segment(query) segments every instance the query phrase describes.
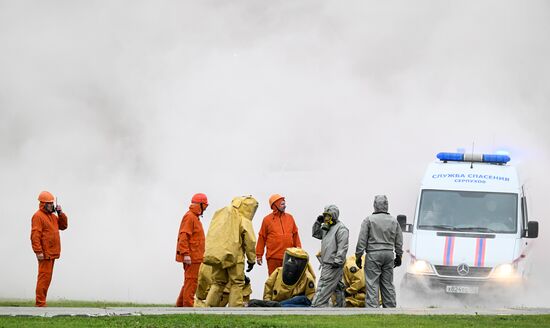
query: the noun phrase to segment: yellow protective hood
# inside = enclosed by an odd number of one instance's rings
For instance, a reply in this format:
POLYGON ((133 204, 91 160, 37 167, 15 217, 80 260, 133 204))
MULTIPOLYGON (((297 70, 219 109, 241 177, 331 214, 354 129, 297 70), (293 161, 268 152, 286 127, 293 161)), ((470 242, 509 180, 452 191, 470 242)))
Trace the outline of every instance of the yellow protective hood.
POLYGON ((287 248, 285 252, 291 256, 298 258, 305 259, 309 260, 309 256, 307 252, 300 248, 287 248))
POLYGON ((252 263, 255 259, 255 252, 256 242, 254 230, 251 221, 255 213, 259 203, 251 196, 234 197, 230 205, 216 211, 211 221, 206 238, 206 243, 203 263, 224 268, 227 268, 244 262, 244 255, 252 263))
POLYGON ((241 197, 236 197, 232 200, 231 205, 236 208, 240 215, 245 218, 251 221, 253 218, 258 207, 258 201, 251 196, 239 196, 241 197))

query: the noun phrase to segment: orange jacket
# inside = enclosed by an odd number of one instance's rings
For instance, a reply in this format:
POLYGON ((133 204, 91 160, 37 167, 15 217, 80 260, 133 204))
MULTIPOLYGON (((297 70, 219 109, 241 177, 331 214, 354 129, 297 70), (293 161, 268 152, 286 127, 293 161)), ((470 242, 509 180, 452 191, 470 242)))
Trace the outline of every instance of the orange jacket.
POLYGON ((199 218, 202 212, 200 204, 193 203, 189 206, 189 210, 183 217, 180 225, 176 253, 176 261, 183 262, 184 255, 188 255, 191 257, 192 263, 202 263, 205 250, 205 236, 202 224, 199 218))
POLYGON ((38 211, 34 214, 32 218, 31 239, 33 251, 37 254, 43 253, 45 259, 57 259, 60 257, 61 249, 59 230, 65 230, 68 226, 68 219, 65 213, 61 212, 59 217, 55 214, 46 212, 44 208, 45 203, 40 203, 38 211))
POLYGON ((297 247, 301 248, 301 242, 298 233, 298 229, 292 215, 285 212, 282 213, 275 209, 271 214, 267 215, 263 220, 262 225, 260 230, 256 247, 256 256, 260 258, 264 255, 264 248, 267 243, 267 252, 266 259, 277 259, 282 260, 286 249, 290 247, 297 247))

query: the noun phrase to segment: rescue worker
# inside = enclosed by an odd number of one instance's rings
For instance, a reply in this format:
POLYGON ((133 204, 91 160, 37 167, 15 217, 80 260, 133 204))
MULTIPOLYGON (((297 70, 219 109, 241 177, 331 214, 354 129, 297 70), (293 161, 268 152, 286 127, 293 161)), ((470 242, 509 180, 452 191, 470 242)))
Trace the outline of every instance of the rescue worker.
POLYGON ((267 248, 266 260, 268 268, 268 275, 271 275, 275 269, 282 266, 283 257, 287 248, 294 247, 301 248, 301 243, 295 221, 292 215, 285 212, 286 206, 286 202, 284 197, 278 194, 274 194, 269 199, 269 205, 273 212, 264 217, 261 228, 258 235, 258 239, 256 247, 256 261, 258 265, 262 265, 262 259, 264 252, 264 248, 267 248))
POLYGON ((202 262, 205 250, 205 236, 202 224, 200 218, 208 206, 207 196, 202 193, 197 193, 192 197, 189 209, 182 218, 179 230, 176 251, 176 262, 183 262, 184 274, 184 282, 176 303, 176 307, 193 307, 194 297, 197 286, 197 282, 199 269, 202 262))
MULTIPOLYGON (((195 297, 194 307, 206 307, 206 298, 212 284, 212 266, 202 263, 199 270, 198 284, 196 292, 195 297)), ((245 274, 245 281, 243 291, 243 304, 247 305, 250 300, 250 295, 252 294, 252 290, 249 278, 245 274)), ((229 294, 231 285, 229 281, 224 289, 222 298, 219 304, 220 307, 225 307, 228 303, 229 294)))
POLYGON ((32 218, 31 238, 32 248, 38 261, 38 274, 36 288, 36 295, 35 304, 38 308, 47 306, 46 300, 53 273, 54 263, 56 259, 60 258, 61 248, 59 230, 65 230, 68 226, 68 219, 62 208, 59 204, 54 205, 54 201, 55 197, 48 191, 43 191, 38 195, 39 205, 39 210, 35 212, 32 218))
POLYGON ((228 282, 230 282, 230 290, 228 298, 228 306, 233 307, 243 307, 243 289, 245 282, 244 268, 245 254, 247 261, 247 272, 251 271, 255 263, 255 250, 256 244, 255 235, 252 224, 252 220, 259 204, 252 196, 243 196, 234 198, 229 206, 219 209, 213 216, 206 238, 206 248, 203 263, 207 264, 212 266, 212 278, 213 282, 207 296, 206 301, 208 307, 218 307, 223 296, 223 292, 228 282))
MULTIPOLYGON (((365 279, 364 270, 356 266, 356 255, 351 255, 353 256, 348 257, 344 266, 343 280, 345 287, 345 297, 346 307, 365 307, 365 279)), ((364 259, 363 264, 364 266, 364 259)))
POLYGON ((384 195, 376 195, 374 201, 374 213, 363 220, 356 249, 356 264, 360 269, 362 266, 362 256, 365 251, 367 254, 365 262, 366 288, 367 293, 366 298, 366 307, 375 308, 379 307, 378 295, 380 290, 383 308, 396 307, 396 298, 395 289, 393 283, 393 268, 401 265, 401 261, 403 252, 402 246, 403 242, 402 230, 396 219, 388 213, 388 198, 384 195))
MULTIPOLYGON (((341 282, 343 273, 343 268, 346 258, 349 240, 349 233, 348 229, 339 219, 339 209, 334 205, 329 205, 324 208, 323 214, 319 216, 313 226, 312 231, 313 237, 322 240, 320 253, 321 273, 315 295, 312 302, 312 307, 328 307, 331 297, 333 293, 343 294, 343 283, 341 282)), ((343 302, 339 302, 338 306, 343 306, 343 302)), ((336 297, 338 298, 343 299, 343 297, 336 297)))
POLYGON ((265 283, 264 288, 263 301, 259 300, 251 300, 248 307, 309 307, 315 293, 315 275, 309 261, 309 255, 302 248, 288 248, 285 252, 282 267, 276 268, 265 283))

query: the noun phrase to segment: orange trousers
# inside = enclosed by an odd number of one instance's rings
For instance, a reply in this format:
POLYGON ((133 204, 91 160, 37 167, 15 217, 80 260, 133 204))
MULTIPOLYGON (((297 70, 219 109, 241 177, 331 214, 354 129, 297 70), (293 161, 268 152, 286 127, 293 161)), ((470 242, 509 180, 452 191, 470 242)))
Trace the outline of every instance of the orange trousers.
POLYGON ((47 260, 38 260, 38 273, 36 289, 36 294, 35 305, 38 307, 42 307, 47 306, 46 301, 48 289, 50 285, 53 273, 54 264, 55 260, 51 259, 47 260))
POLYGON ((267 259, 268 273, 269 277, 271 275, 273 271, 279 267, 281 267, 283 263, 283 261, 278 259, 267 259))
POLYGON ((201 263, 193 263, 186 268, 184 267, 184 283, 181 289, 180 293, 176 302, 176 307, 194 307, 194 298, 198 283, 198 274, 201 263))

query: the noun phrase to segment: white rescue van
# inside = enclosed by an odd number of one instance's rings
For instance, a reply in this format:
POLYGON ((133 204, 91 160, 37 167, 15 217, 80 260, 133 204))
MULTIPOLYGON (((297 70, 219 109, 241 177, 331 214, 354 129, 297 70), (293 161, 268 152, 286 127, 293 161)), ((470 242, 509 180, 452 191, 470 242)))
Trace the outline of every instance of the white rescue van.
POLYGON ((500 155, 449 153, 439 153, 436 157, 440 160, 430 164, 422 181, 413 224, 406 224, 406 216, 397 217, 404 231, 412 234, 409 252, 411 260, 403 283, 408 287, 441 291, 454 294, 477 294, 497 289, 501 290, 523 285, 526 276, 528 251, 530 244, 529 238, 538 238, 538 222, 528 220, 526 198, 515 168, 507 164, 510 160, 509 155, 500 155))

